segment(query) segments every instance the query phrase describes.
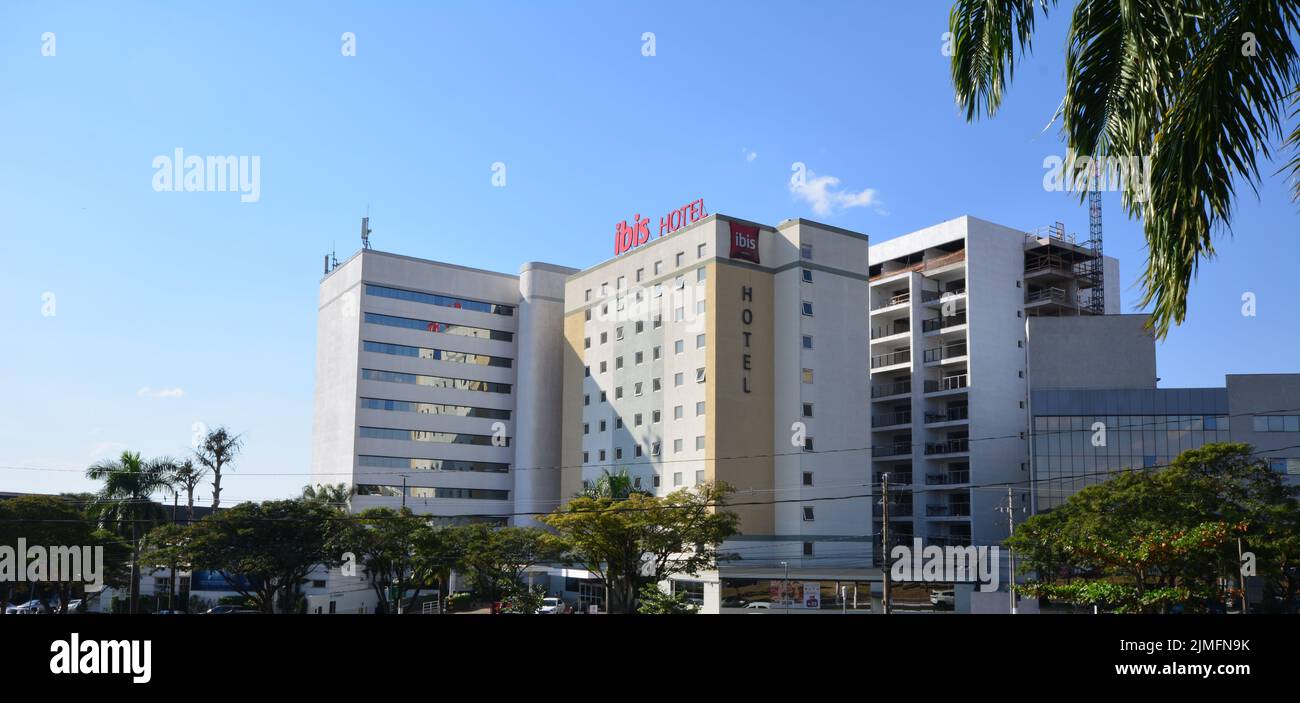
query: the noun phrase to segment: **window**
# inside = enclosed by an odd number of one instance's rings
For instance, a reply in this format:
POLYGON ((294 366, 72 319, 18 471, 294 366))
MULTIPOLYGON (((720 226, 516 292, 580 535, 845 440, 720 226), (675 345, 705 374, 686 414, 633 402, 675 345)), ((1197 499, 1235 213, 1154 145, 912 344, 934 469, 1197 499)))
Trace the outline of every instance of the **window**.
POLYGON ((679 453, 683 451, 683 439, 675 439, 673 445, 674 453, 679 453))
POLYGON ((661 378, 653 378, 652 381, 652 391, 658 392, 662 390, 661 382, 661 378))
POLYGON ((591 300, 592 296, 592 289, 586 289, 585 292, 585 296, 584 300, 588 302, 591 300))
POLYGON ((600 370, 600 373, 607 373, 608 367, 608 361, 601 361, 599 366, 600 370))
POLYGON ((813 307, 812 303, 807 301, 802 301, 802 315, 807 316, 813 316, 813 307))
POLYGON ((601 285, 601 296, 605 298, 608 294, 608 282, 603 282, 601 285))
POLYGON ((604 403, 607 402, 607 392, 605 391, 601 391, 600 396, 600 402, 604 403))
POLYGON ((696 369, 696 383, 704 383, 706 379, 704 366, 696 369))
POLYGON ((590 404, 590 395, 588 394, 589 395, 584 395, 584 406, 589 406, 590 404))
POLYGON ((606 450, 602 449, 598 451, 598 460, 602 463, 606 461, 607 454, 606 450))
POLYGON ((676 354, 681 354, 684 350, 684 340, 676 340, 674 343, 674 350, 676 354))
POLYGON ((701 435, 696 437, 695 446, 697 450, 705 450, 705 436, 701 435))
POLYGON ((802 416, 806 418, 814 417, 813 410, 813 403, 802 403, 802 416))
POLYGON ((623 450, 620 446, 619 448, 615 448, 615 459, 620 461, 623 457, 623 450))
POLYGON ((588 309, 585 309, 585 321, 591 321, 592 317, 592 313, 590 308, 586 308, 588 309))
POLYGON ((813 472, 809 471, 804 471, 802 475, 802 485, 810 487, 814 485, 813 472))
POLYGON ((706 405, 704 401, 697 401, 695 408, 695 412, 696 416, 701 416, 705 414, 706 405))
POLYGON ((657 423, 661 422, 661 410, 653 410, 652 413, 652 423, 657 423))
POLYGON ((674 280, 674 290, 684 290, 685 286, 685 277, 678 275, 674 280))
POLYGON ((1256 432, 1300 432, 1300 415, 1257 415, 1252 417, 1252 429, 1256 432))
POLYGON ((615 388, 615 399, 617 400, 623 397, 623 386, 619 386, 615 388))
POLYGON ((813 337, 810 335, 802 335, 802 347, 809 350, 813 349, 813 337))
POLYGON ((608 337, 608 336, 607 332, 602 332, 600 335, 600 342, 602 345, 607 343, 608 337))
POLYGON ((802 278, 803 282, 808 283, 813 283, 813 271, 805 268, 806 269, 802 269, 802 278))
POLYGON ((661 477, 657 474, 652 477, 652 485, 656 488, 660 487, 661 481, 661 477))
POLYGON ((800 254, 802 259, 809 260, 813 259, 813 248, 811 244, 805 244, 800 244, 800 254))
POLYGON ((813 369, 804 368, 802 371, 802 382, 805 384, 813 384, 813 369))
POLYGON ((639 334, 643 332, 644 328, 644 321, 637 321, 635 324, 635 332, 639 334))
POLYGON ((615 369, 622 369, 624 365, 622 356, 615 357, 615 369))
POLYGON ((625 276, 618 276, 616 283, 616 289, 622 289, 626 288, 625 276))
POLYGON ((616 328, 616 341, 620 341, 624 339, 624 327, 620 326, 616 328))
POLYGON ((803 521, 814 521, 815 517, 815 512, 813 506, 803 506, 803 521))
POLYGON ((662 326, 662 316, 658 314, 655 314, 652 320, 652 324, 653 328, 658 328, 662 326))
POLYGON ((662 261, 655 261, 654 266, 654 274, 657 275, 661 273, 662 267, 662 261))
POLYGON ((640 413, 636 413, 634 416, 634 426, 641 426, 642 424, 643 415, 640 413))
POLYGON ((654 441, 652 444, 652 448, 651 452, 653 456, 658 456, 661 452, 661 443, 658 441, 654 441))
POLYGON ((673 487, 682 486, 682 472, 675 472, 673 475, 673 487))
POLYGON ((590 377, 591 375, 591 368, 589 365, 585 365, 584 368, 584 377, 590 377))
POLYGON ((607 420, 600 420, 598 425, 599 431, 603 433, 607 430, 607 420))
POLYGON ((696 348, 699 349, 705 348, 706 344, 706 334, 698 334, 696 338, 696 348))
POLYGON ((674 419, 683 419, 683 405, 678 405, 674 407, 674 419))
POLYGON ((695 485, 703 484, 705 480, 705 472, 702 470, 697 470, 695 473, 695 485))
POLYGON ((814 542, 803 542, 803 556, 814 556, 814 542))
POLYGON ((588 435, 590 431, 590 427, 589 423, 584 423, 583 426, 583 433, 584 435, 588 435))
POLYGON ((814 446, 814 439, 810 436, 805 436, 804 449, 806 451, 815 451, 814 446))
POLYGON ((674 377, 674 385, 679 386, 683 385, 684 381, 684 374, 681 372, 677 372, 674 377))
POLYGON ((634 354, 634 360, 636 365, 641 365, 644 360, 644 356, 643 352, 639 351, 634 354))
POLYGON ((654 284, 652 291, 652 295, 657 298, 662 297, 663 292, 663 288, 662 284, 654 284))
POLYGON ((697 314, 702 314, 706 312, 706 301, 702 300, 698 300, 696 304, 696 308, 695 309, 697 314))
POLYGON ((660 359, 661 355, 661 346, 654 346, 652 352, 652 360, 656 360, 660 359))
POLYGON ((706 249, 706 243, 702 243, 697 246, 697 258, 704 258, 705 253, 706 249))
POLYGON ((621 429, 624 425, 622 417, 615 418, 615 429, 621 429))
POLYGON ((697 270, 697 282, 702 282, 706 281, 707 277, 707 268, 702 267, 697 270))
POLYGON ((682 266, 684 261, 684 252, 678 252, 675 256, 675 265, 678 267, 682 266))
POLYGON ((588 337, 584 339, 584 349, 589 349, 591 345, 591 339, 592 338, 588 337))
POLYGON ((583 463, 589 463, 589 452, 585 451, 583 453, 583 460, 582 458, 583 463))
POLYGON ((638 382, 634 384, 634 395, 639 397, 643 395, 643 383, 638 382))

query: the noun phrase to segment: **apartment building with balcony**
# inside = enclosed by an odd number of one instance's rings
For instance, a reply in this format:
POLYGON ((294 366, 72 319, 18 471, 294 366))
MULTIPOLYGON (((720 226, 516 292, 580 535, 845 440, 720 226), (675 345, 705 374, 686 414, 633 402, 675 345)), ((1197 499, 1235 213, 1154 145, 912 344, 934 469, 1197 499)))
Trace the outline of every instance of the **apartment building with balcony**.
POLYGON ((1119 311, 1118 263, 1071 239, 1058 224, 1041 232, 1028 233, 971 217, 962 217, 870 246, 871 477, 878 486, 888 485, 890 544, 910 544, 915 536, 937 545, 994 545, 1007 536, 1006 489, 1011 485, 1018 507, 1030 505, 1026 319, 1037 316, 1090 316, 1119 311))

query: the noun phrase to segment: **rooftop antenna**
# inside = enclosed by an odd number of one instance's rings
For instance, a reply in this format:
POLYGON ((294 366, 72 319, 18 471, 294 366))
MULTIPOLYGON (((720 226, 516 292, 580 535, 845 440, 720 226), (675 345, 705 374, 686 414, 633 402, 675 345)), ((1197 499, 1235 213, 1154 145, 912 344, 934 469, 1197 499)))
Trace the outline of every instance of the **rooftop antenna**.
POLYGON ((369 208, 367 204, 367 215, 362 218, 361 235, 363 250, 368 250, 372 249, 369 238, 369 236, 372 231, 369 226, 369 218, 368 214, 369 208))

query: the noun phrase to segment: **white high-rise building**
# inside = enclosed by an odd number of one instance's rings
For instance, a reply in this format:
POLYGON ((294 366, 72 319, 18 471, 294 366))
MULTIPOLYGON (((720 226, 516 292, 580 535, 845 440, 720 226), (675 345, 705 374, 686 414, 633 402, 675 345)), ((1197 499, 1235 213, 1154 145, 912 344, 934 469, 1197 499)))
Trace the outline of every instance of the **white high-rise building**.
POLYGON ((450 521, 476 520, 529 525, 532 514, 548 512, 558 504, 560 377, 562 347, 563 281, 574 270, 543 263, 526 263, 515 276, 364 249, 328 272, 320 284, 312 471, 315 484, 347 484, 353 489, 352 509, 403 506, 450 521))

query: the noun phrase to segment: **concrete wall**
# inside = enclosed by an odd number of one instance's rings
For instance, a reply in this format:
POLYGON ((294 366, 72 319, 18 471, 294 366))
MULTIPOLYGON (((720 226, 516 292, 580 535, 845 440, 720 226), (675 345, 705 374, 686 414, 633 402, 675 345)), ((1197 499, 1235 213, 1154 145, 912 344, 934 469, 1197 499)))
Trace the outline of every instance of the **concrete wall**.
POLYGON ((1146 315, 1124 315, 1049 317, 1029 318, 1027 326, 1030 377, 1036 386, 1060 389, 1155 388, 1157 376, 1154 337, 1145 327, 1146 315))

